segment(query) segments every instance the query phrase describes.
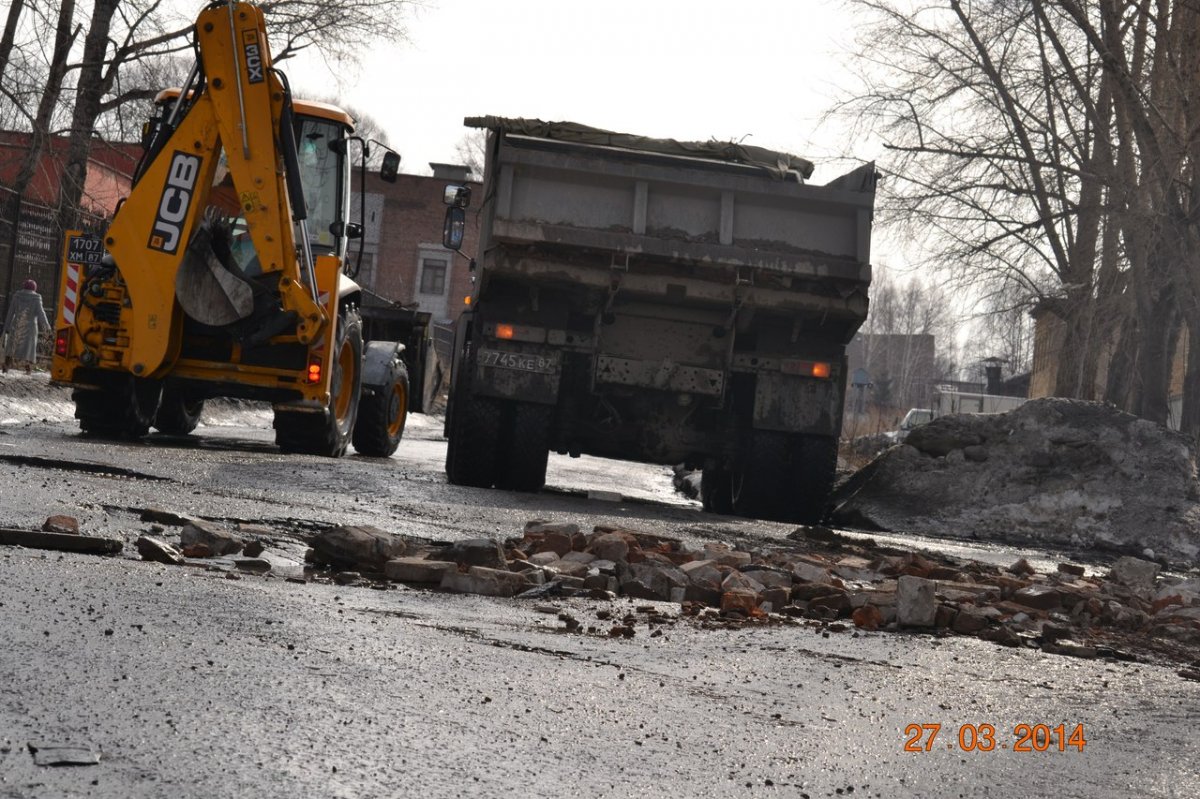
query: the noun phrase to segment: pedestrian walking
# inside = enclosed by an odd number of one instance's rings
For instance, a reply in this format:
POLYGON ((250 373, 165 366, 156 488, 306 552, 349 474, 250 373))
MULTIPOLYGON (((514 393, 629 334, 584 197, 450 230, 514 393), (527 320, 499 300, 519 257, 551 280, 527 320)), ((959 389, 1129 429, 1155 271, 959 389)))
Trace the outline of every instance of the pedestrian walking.
POLYGON ((11 366, 23 364, 27 374, 31 372, 37 357, 38 334, 42 331, 48 331, 51 327, 44 310, 41 296, 37 291, 37 285, 34 280, 28 279, 24 282, 23 289, 16 292, 10 298, 3 336, 3 351, 4 355, 3 372, 7 373, 11 366))

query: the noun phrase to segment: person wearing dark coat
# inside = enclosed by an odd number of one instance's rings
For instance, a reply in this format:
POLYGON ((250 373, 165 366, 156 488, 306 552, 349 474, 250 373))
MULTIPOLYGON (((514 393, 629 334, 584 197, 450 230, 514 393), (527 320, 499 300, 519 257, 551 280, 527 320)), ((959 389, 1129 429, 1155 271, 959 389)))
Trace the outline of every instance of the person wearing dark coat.
POLYGON ((23 364, 27 374, 31 373, 33 364, 37 359, 38 332, 49 330, 51 326, 47 318, 35 280, 29 279, 24 282, 23 289, 14 293, 10 299, 4 328, 3 343, 4 360, 3 365, 3 372, 7 372, 14 363, 23 364))

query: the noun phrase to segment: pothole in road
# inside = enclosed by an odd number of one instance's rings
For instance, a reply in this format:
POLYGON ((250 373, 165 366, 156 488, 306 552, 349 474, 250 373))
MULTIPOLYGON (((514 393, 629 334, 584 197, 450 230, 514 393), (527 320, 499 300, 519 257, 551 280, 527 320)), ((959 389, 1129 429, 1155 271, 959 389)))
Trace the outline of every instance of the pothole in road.
POLYGON ((171 478, 149 474, 107 464, 79 461, 74 461, 26 455, 16 455, 0 454, 0 461, 16 465, 36 468, 92 474, 97 476, 174 483, 179 482, 171 478))

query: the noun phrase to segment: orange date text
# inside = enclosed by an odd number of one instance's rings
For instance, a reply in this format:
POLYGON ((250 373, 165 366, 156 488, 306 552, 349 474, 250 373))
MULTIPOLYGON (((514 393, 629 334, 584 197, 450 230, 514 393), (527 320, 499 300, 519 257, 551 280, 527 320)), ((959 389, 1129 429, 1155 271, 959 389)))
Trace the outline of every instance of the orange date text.
POLYGON ((959 725, 955 728, 935 723, 909 724, 905 729, 903 750, 907 752, 928 752, 944 749, 977 752, 1007 751, 1020 752, 1066 752, 1072 750, 1082 752, 1086 744, 1083 724, 1074 725, 1018 724, 1013 727, 1011 740, 989 723, 959 725))

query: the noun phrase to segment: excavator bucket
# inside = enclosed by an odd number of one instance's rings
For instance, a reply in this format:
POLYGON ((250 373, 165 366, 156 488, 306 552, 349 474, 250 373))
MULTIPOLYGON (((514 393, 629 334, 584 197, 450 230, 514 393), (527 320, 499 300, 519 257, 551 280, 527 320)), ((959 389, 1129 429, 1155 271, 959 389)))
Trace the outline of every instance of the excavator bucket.
POLYGON ((193 319, 203 324, 215 327, 226 326, 248 318, 254 310, 254 297, 250 284, 243 278, 233 273, 218 257, 214 247, 214 228, 205 221, 197 230, 189 244, 176 275, 176 296, 183 310, 193 319))

